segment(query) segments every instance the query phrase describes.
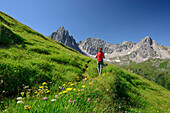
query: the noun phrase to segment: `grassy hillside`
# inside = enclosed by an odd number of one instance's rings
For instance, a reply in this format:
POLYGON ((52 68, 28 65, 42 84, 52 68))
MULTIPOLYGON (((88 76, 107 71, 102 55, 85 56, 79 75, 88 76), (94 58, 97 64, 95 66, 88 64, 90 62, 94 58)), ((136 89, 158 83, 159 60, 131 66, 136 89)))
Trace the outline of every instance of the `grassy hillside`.
POLYGON ((96 66, 96 61, 79 53, 76 51, 64 45, 44 36, 28 27, 18 22, 11 17, 1 12, 0 13, 0 88, 0 111, 11 113, 35 112, 42 113, 46 112, 50 113, 55 112, 75 112, 79 113, 88 112, 109 112, 113 113, 118 111, 123 112, 139 112, 143 113, 150 112, 162 112, 160 113, 170 112, 169 105, 170 107, 170 91, 133 73, 113 65, 105 65, 102 76, 98 78, 96 66))
POLYGON ((146 61, 141 63, 135 64, 137 63, 133 62, 129 65, 120 66, 128 70, 130 70, 135 73, 142 76, 147 79, 156 83, 170 90, 170 65, 169 67, 170 63, 170 59, 150 59, 146 61))

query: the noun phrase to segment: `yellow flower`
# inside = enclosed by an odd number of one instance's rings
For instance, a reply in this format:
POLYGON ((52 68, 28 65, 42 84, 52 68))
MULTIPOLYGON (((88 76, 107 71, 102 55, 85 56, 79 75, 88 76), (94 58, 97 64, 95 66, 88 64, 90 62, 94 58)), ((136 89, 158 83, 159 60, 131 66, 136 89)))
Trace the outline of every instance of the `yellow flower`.
POLYGON ((157 112, 159 112, 158 110, 157 112))
POLYGON ((66 93, 68 91, 63 91, 63 93, 66 93))
POLYGON ((61 95, 63 93, 61 92, 58 94, 61 95))
POLYGON ((36 93, 37 93, 37 91, 33 92, 36 93))
POLYGON ((68 84, 71 84, 73 82, 68 82, 68 84))
POLYGON ((48 89, 46 93, 49 93, 50 91, 48 89))
POLYGON ((88 84, 91 85, 93 83, 91 82, 88 84))
POLYGON ((31 106, 27 105, 25 105, 24 108, 28 110, 30 110, 31 106))
POLYGON ((74 88, 73 90, 75 91, 77 89, 74 88))
POLYGON ((46 85, 48 83, 44 82, 43 81, 42 85, 46 85))
POLYGON ((29 110, 31 107, 30 105, 27 109, 29 110))
POLYGON ((77 84, 77 82, 74 83, 77 84))
POLYGON ((109 89, 106 89, 106 91, 109 91, 109 89))
POLYGON ((75 85, 73 84, 72 82, 71 86, 75 85))
POLYGON ((45 87, 43 86, 39 86, 40 89, 45 87))
POLYGON ((66 84, 63 84, 64 87, 66 84))
POLYGON ((79 81, 78 83, 80 83, 79 81))
POLYGON ((81 86, 84 88, 85 86, 86 85, 81 86))
POLYGON ((4 58, 6 57, 1 57, 4 58))
POLYGON ((71 91, 73 89, 71 88, 67 88, 66 91, 71 91))

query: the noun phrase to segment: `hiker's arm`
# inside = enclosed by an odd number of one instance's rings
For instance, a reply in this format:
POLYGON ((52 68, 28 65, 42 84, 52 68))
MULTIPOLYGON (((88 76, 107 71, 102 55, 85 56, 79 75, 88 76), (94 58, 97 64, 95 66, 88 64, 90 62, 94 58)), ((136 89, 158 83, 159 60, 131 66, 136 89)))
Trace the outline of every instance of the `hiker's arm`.
POLYGON ((105 58, 105 55, 103 55, 103 58, 105 58))

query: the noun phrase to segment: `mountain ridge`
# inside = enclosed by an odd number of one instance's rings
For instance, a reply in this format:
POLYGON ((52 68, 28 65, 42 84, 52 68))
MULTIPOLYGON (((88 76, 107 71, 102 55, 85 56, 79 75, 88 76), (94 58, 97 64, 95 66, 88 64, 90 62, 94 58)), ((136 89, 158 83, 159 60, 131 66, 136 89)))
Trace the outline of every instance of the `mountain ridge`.
POLYGON ((76 40, 72 37, 74 36, 69 36, 68 30, 65 30, 63 26, 61 26, 58 30, 52 33, 49 37, 59 42, 63 43, 63 44, 76 50, 83 54, 84 54, 93 58, 96 54, 98 50, 99 47, 102 47, 106 57, 105 56, 105 61, 108 62, 116 62, 120 60, 119 57, 124 57, 129 63, 131 59, 133 61, 134 61, 138 63, 148 60, 150 58, 156 58, 165 59, 170 58, 170 54, 169 50, 170 50, 168 47, 158 44, 157 44, 155 40, 152 40, 150 36, 147 36, 142 39, 137 43, 135 43, 131 41, 125 41, 120 44, 114 44, 108 43, 103 40, 102 39, 89 37, 84 40, 85 41, 81 41, 78 43, 76 43, 76 40))
POLYGON ((79 49, 78 45, 72 35, 70 37, 68 30, 64 30, 66 29, 62 26, 54 32, 49 36, 48 37, 55 40, 55 41, 63 43, 64 45, 76 50, 77 51, 83 54, 85 54, 79 49))
MULTIPOLYGON (((120 57, 124 56, 128 56, 128 60, 129 59, 133 61, 136 61, 138 63, 145 61, 150 58, 159 58, 163 59, 170 58, 170 56, 167 51, 163 48, 162 48, 163 46, 156 43, 156 41, 151 39, 149 36, 147 36, 143 39, 140 39, 142 40, 138 43, 136 43, 129 41, 125 41, 120 44, 113 44, 109 47, 111 47, 111 52, 107 52, 108 49, 104 47, 97 43, 89 46, 88 43, 92 42, 96 42, 91 38, 90 42, 88 39, 90 38, 88 38, 85 40, 80 44, 79 45, 80 48, 85 50, 88 53, 94 55, 96 54, 99 47, 103 47, 103 50, 106 54, 106 59, 107 61, 111 61, 111 59, 119 60, 118 59, 119 55, 120 57)), ((96 40, 100 40, 95 38, 94 38, 96 40)), ((114 60, 113 61, 114 63, 114 60)))

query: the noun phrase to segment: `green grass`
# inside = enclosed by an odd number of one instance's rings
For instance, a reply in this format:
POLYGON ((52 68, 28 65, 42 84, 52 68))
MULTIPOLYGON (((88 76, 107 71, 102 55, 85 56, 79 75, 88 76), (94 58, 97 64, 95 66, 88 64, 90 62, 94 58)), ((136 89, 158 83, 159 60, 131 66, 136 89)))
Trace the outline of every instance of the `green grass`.
MULTIPOLYGON (((162 113, 164 112, 168 112, 169 108, 170 102, 168 101, 170 92, 160 86, 141 77, 127 71, 114 66, 107 66, 106 69, 107 73, 105 73, 100 77, 94 77, 94 80, 88 76, 86 81, 84 80, 80 81, 80 83, 74 82, 73 83, 63 82, 63 84, 59 86, 57 83, 47 83, 49 93, 39 93, 44 89, 38 90, 38 87, 43 85, 37 86, 31 94, 31 97, 28 96, 28 89, 24 89, 26 95, 23 96, 24 104, 17 104, 16 98, 12 100, 8 100, 10 104, 9 105, 7 111, 12 113, 19 112, 27 112, 29 111, 24 109, 24 106, 27 105, 31 106, 30 112, 118 112, 120 107, 121 107, 120 111, 123 112, 127 111, 136 113, 141 112, 149 112, 153 113, 158 111, 162 113), (68 88, 72 88, 72 90, 65 93, 59 94, 59 93, 64 91, 68 88), (43 97, 47 97, 47 100, 43 100, 43 97), (52 99, 56 99, 56 101, 52 102, 52 99), (69 99, 73 102, 68 103, 69 99), (59 97, 55 98, 55 94, 59 97), (65 88, 62 91, 61 87, 65 88), (85 89, 82 92, 81 89, 85 89), (88 98, 91 100, 88 102, 88 98), (88 83, 92 83, 91 85, 88 83), (81 86, 85 85, 85 87, 81 86), (73 89, 77 89, 74 91, 73 89), (37 93, 35 94, 35 90, 37 93), (74 103, 74 99, 76 102, 74 103), (65 86, 62 85, 65 84, 65 86)), ((20 96, 22 95, 17 95, 20 96)))
POLYGON ((82 55, 76 51, 68 47, 64 46, 64 45, 42 35, 41 34, 18 22, 12 18, 1 12, 0 14, 1 20, 1 25, 0 23, 1 28, 0 37, 1 42, 0 47, 0 69, 1 67, 0 75, 2 75, 3 83, 3 87, 1 86, 0 90, 1 94, 5 90, 5 97, 8 96, 17 94, 21 90, 23 85, 30 85, 32 88, 35 84, 38 84, 44 81, 49 81, 56 82, 60 84, 60 81, 79 81, 83 78, 82 74, 86 71, 85 65, 92 60, 88 57, 82 55))
POLYGON ((50 112, 48 113, 57 112, 75 112, 79 113, 90 112, 112 112, 110 113, 119 112, 130 112, 137 113, 139 112, 144 113, 148 112, 154 113, 158 111, 162 113, 166 112, 170 112, 169 105, 170 107, 170 91, 142 77, 116 66, 105 64, 103 71, 104 74, 100 77, 97 75, 96 60, 87 57, 68 47, 64 46, 64 45, 44 36, 28 27, 18 22, 11 17, 1 12, 0 13, 0 29, 1 27, 0 36, 0 81, 0 111, 11 113, 20 113, 35 112, 39 113, 50 112), (17 97, 22 97, 23 103, 17 104, 17 97), (72 88, 72 90, 65 93, 63 92, 68 88, 72 88), (24 108, 25 105, 29 105, 30 109, 28 110, 24 108), (52 103, 51 99, 57 99, 52 103), (48 99, 43 100, 44 96, 48 99), (73 102, 68 103, 69 99, 73 102), (43 82, 47 82, 47 84, 42 84, 43 82), (56 94, 59 97, 55 98, 56 94))
POLYGON ((160 63, 160 68, 162 69, 163 68, 167 68, 168 62, 169 61, 164 61, 166 62, 160 63))
POLYGON ((135 62, 131 62, 131 64, 127 66, 120 66, 125 69, 129 69, 133 71, 135 73, 144 77, 149 80, 154 82, 170 90, 170 77, 169 75, 170 71, 170 67, 167 66, 169 61, 170 61, 170 59, 150 59, 146 61, 141 63, 136 64, 135 62))

